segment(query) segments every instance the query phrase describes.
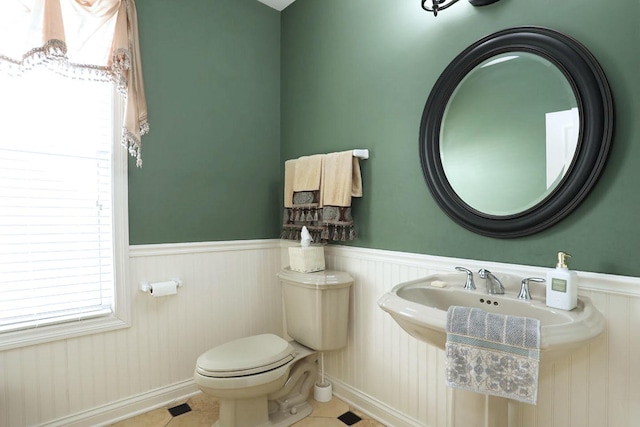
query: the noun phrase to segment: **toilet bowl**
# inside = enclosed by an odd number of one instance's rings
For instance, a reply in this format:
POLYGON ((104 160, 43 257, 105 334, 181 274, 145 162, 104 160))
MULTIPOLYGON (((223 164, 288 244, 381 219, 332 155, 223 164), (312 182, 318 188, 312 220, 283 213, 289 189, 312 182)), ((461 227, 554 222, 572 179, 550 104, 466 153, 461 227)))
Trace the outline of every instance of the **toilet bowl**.
POLYGON ((220 405, 220 416, 214 427, 256 426, 283 427, 291 425, 310 414, 312 410, 306 399, 317 378, 317 356, 315 352, 294 341, 289 342, 273 334, 263 334, 236 340, 223 344, 204 353, 197 360, 194 380, 202 391, 218 398, 220 405))
POLYGON ((294 272, 287 268, 278 273, 282 286, 287 334, 295 341, 287 341, 275 334, 263 334, 237 339, 210 349, 198 358, 194 374, 194 381, 203 392, 217 398, 220 404, 220 417, 213 427, 288 427, 310 414, 312 409, 307 400, 318 376, 318 356, 316 352, 336 350, 347 346, 349 294, 353 279, 346 272, 328 271, 309 273, 294 272))

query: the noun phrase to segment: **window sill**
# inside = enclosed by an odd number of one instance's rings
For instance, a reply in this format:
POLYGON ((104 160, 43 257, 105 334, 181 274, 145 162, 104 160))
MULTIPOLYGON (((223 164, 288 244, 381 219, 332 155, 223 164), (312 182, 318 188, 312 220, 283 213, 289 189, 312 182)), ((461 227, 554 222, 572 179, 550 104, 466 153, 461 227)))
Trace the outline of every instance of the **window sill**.
POLYGON ((73 338, 91 334, 106 332, 131 327, 130 323, 113 315, 98 318, 81 320, 76 322, 45 326, 31 329, 4 333, 0 336, 0 351, 2 351, 39 344, 65 339, 73 338))

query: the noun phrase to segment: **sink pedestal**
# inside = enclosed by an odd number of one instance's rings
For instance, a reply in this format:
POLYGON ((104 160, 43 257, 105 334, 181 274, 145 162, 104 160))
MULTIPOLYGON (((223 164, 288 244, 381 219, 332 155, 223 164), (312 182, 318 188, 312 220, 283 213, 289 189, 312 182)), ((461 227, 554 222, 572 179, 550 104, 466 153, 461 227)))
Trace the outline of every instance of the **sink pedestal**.
POLYGON ((505 398, 493 396, 483 395, 463 390, 450 389, 449 394, 449 399, 451 403, 448 419, 447 427, 518 427, 520 408, 518 402, 505 398))

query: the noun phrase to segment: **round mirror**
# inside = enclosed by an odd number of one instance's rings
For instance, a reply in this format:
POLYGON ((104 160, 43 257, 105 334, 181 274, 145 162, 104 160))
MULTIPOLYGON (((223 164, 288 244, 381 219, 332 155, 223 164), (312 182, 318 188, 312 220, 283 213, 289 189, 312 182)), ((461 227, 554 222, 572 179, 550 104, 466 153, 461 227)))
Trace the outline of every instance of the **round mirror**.
POLYGON ((535 233, 556 223, 570 213, 592 188, 605 162, 613 132, 613 108, 610 90, 603 72, 595 59, 581 44, 565 35, 548 29, 533 27, 520 27, 497 32, 475 43, 455 58, 438 79, 426 103, 420 130, 420 154, 425 179, 436 201, 451 218, 472 231, 495 237, 516 237, 535 233))

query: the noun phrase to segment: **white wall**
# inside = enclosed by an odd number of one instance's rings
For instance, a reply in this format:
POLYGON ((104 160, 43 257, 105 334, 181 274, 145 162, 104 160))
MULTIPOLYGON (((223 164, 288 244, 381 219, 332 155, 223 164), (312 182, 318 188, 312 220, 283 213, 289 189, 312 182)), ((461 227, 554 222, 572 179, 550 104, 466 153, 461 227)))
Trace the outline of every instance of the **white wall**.
MULTIPOLYGON (((157 406, 197 390, 191 379, 196 357, 206 349, 235 337, 282 330, 280 289, 276 276, 284 258, 279 239, 259 241, 140 246, 131 248, 130 289, 133 300, 133 325, 129 329, 0 352, 0 427, 71 425, 95 426, 157 406), (178 277, 185 281, 177 296, 155 299, 136 290, 138 282, 164 280, 178 277)), ((349 348, 327 354, 325 361, 335 392, 393 426, 447 426, 452 393, 444 386, 444 353, 409 336, 376 304, 379 297, 398 283, 438 271, 452 271, 454 266, 485 267, 497 272, 526 275, 543 275, 545 269, 348 247, 326 247, 327 267, 347 271, 355 277, 351 303, 349 348)), ((640 348, 640 334, 635 333, 635 325, 640 323, 640 279, 580 272, 581 294, 590 296, 608 321, 608 332, 602 338, 574 355, 543 368, 537 407, 520 403, 517 416, 519 427, 579 427, 589 426, 633 427, 640 421, 640 366, 637 362, 640 348)), ((466 409, 482 426, 484 406, 478 405, 466 409)))
MULTIPOLYGON (((448 412, 452 407, 452 394, 444 385, 444 351, 423 344, 410 336, 397 326, 390 316, 377 307, 377 299, 396 284, 436 272, 452 272, 457 264, 473 269, 485 267, 495 272, 503 272, 524 277, 543 276, 548 269, 355 248, 333 247, 326 250, 328 267, 348 271, 356 278, 351 309, 350 341, 347 349, 327 356, 326 363, 334 382, 336 393, 385 420, 394 427, 414 425, 436 427, 461 424, 459 418, 464 418, 463 426, 485 426, 484 400, 479 394, 477 404, 457 410, 455 424, 448 412)), ((579 273, 581 289, 580 294, 590 297, 607 320, 607 331, 596 341, 572 355, 541 368, 537 406, 517 403, 514 421, 518 427, 632 427, 640 424, 640 334, 634 329, 640 322, 640 279, 590 273, 579 273)), ((506 420, 496 420, 491 426, 505 425, 506 420)))
POLYGON ((171 399, 197 390, 191 380, 197 356, 209 348, 230 339, 265 332, 280 333, 282 329, 280 289, 276 274, 280 266, 280 250, 278 241, 245 241, 202 244, 132 246, 130 252, 129 286, 132 297, 132 327, 122 330, 0 352, 0 427, 15 427, 41 425, 80 425, 93 426, 134 411, 142 411, 171 399), (179 277, 185 283, 175 296, 154 298, 137 290, 139 281, 161 281, 179 277))

